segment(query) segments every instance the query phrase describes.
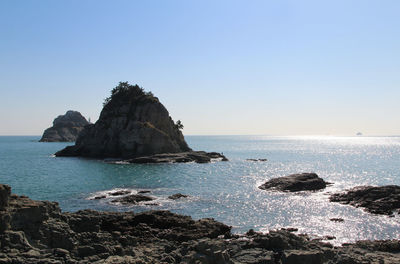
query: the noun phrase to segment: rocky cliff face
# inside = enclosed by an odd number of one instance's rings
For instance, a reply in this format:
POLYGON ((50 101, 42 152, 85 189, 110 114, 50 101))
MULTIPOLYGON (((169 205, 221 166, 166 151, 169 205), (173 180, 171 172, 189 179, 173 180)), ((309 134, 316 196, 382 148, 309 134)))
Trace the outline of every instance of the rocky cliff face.
POLYGON ((166 108, 150 93, 144 92, 142 88, 124 83, 120 83, 117 87, 113 89, 111 97, 107 99, 98 121, 92 125, 86 126, 77 139, 75 146, 68 147, 63 150, 56 153, 56 156, 80 156, 100 158, 131 158, 162 153, 173 153, 189 151, 191 150, 185 141, 183 135, 176 124, 172 120, 166 108))
POLYGON ((78 111, 67 111, 65 115, 61 115, 56 118, 53 122, 53 126, 45 130, 41 139, 40 138, 40 142, 75 142, 80 132, 83 130, 84 126, 88 125, 89 123, 78 111))

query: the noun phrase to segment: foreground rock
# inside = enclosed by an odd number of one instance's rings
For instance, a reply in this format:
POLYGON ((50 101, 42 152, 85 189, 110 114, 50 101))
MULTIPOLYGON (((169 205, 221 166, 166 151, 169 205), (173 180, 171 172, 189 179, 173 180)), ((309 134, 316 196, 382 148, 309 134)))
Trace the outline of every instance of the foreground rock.
POLYGON ((69 110, 71 111, 67 111, 65 115, 61 115, 54 119, 53 126, 45 130, 41 139, 40 138, 40 142, 75 142, 79 134, 84 128, 87 125, 90 123, 78 112, 69 110))
POLYGON ((318 177, 318 175, 314 173, 303 173, 301 174, 294 174, 287 176, 272 179, 268 181, 258 188, 265 190, 273 189, 271 190, 286 191, 292 192, 305 191, 313 191, 322 189, 326 188, 327 184, 322 178, 318 177))
POLYGON ((385 186, 378 187, 368 186, 361 186, 353 188, 344 193, 340 193, 334 194, 330 196, 330 202, 338 202, 344 204, 349 204, 356 207, 363 207, 367 211, 371 213, 377 214, 392 215, 394 211, 400 212, 400 186, 392 185, 385 186))
POLYGON ((267 235, 252 231, 240 236, 230 234, 230 227, 210 219, 201 219, 196 221, 187 216, 178 215, 167 211, 154 211, 139 213, 100 212, 89 210, 79 211, 75 213, 62 213, 55 202, 35 201, 23 196, 10 195, 8 186, 0 185, 0 196, 3 207, 0 211, 0 263, 170 263, 269 263, 274 264, 311 263, 315 264, 332 263, 400 263, 400 240, 374 241, 362 241, 341 247, 334 247, 330 244, 311 239, 305 235, 296 235, 287 230, 270 231, 267 235))

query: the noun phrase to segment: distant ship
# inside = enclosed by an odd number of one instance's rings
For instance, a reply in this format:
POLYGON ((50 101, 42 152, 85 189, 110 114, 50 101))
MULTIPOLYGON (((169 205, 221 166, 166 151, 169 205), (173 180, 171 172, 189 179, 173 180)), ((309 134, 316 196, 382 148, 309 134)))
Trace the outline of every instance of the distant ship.
POLYGON ((359 132, 355 135, 357 136, 361 136, 364 135, 360 132, 359 132))

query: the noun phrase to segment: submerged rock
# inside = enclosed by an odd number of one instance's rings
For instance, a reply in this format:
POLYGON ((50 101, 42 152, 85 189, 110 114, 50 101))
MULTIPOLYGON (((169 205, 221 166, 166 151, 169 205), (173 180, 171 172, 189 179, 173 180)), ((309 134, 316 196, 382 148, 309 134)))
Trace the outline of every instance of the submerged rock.
POLYGON ((327 183, 315 173, 302 173, 300 174, 294 174, 287 176, 276 178, 271 179, 259 187, 260 189, 267 190, 271 189, 281 191, 297 192, 298 191, 311 191, 323 189, 326 187, 327 183))
POLYGON ((184 194, 178 193, 177 193, 169 196, 168 197, 169 199, 176 200, 182 198, 186 198, 189 196, 184 194))
POLYGON ((152 211, 140 213, 124 212, 99 212, 91 210, 85 210, 72 213, 62 213, 57 203, 45 201, 34 201, 24 196, 10 195, 9 187, 0 184, 1 197, 4 207, 0 212, 0 263, 203 263, 207 264, 222 263, 279 263, 283 264, 302 263, 324 264, 329 263, 400 263, 400 240, 362 241, 335 248, 331 244, 311 239, 306 235, 297 235, 285 230, 270 231, 266 234, 250 231, 244 235, 231 235, 231 227, 208 218, 195 220, 188 216, 177 215, 168 211, 152 211))
POLYGON ((67 111, 65 115, 61 115, 54 119, 53 126, 45 130, 41 139, 40 138, 40 142, 75 142, 79 134, 84 128, 87 125, 89 125, 89 123, 79 112, 70 110, 71 111, 67 111))
POLYGON ((367 211, 371 213, 378 214, 392 215, 395 210, 399 213, 400 211, 400 186, 394 185, 388 185, 386 186, 375 187, 371 186, 359 186, 351 189, 344 193, 331 194, 330 199, 331 202, 338 202, 344 204, 349 204, 356 207, 363 207, 367 211))

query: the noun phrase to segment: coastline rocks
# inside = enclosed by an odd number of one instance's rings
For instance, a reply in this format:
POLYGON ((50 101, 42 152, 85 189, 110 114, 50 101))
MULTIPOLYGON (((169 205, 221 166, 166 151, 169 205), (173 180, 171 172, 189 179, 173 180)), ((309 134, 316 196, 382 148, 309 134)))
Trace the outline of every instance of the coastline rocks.
POLYGON ((269 189, 287 192, 309 191, 313 191, 317 190, 324 189, 328 183, 326 182, 315 173, 303 173, 299 174, 294 174, 287 176, 272 179, 258 187, 263 190, 269 190, 269 189))
POLYGON ((192 151, 190 152, 174 153, 158 154, 150 156, 145 156, 127 160, 125 162, 142 164, 149 163, 184 163, 188 162, 205 163, 209 163, 212 159, 224 161, 229 160, 225 156, 219 153, 213 152, 209 153, 202 151, 192 151))
POLYGON ((138 194, 132 194, 134 195, 129 195, 115 199, 110 202, 115 203, 119 203, 125 205, 132 205, 137 204, 141 202, 145 202, 154 200, 154 198, 138 194))
MULTIPOLYGON (((362 241, 335 248, 331 244, 311 239, 306 235, 297 235, 285 230, 277 230, 264 234, 252 231, 244 235, 234 235, 230 233, 231 227, 209 218, 194 220, 190 217, 175 214, 168 211, 150 211, 141 213, 123 212, 101 212, 90 210, 84 210, 73 213, 61 213, 57 203, 42 201, 34 201, 24 196, 11 195, 6 191, 9 202, 0 213, 0 244, 0 263, 202 263, 206 264, 225 263, 278 263, 282 264, 303 263, 323 264, 328 263, 400 263, 400 240, 370 241, 362 241)), ((9 189, 0 184, 0 190, 9 189)))
POLYGON ((61 115, 54 119, 53 126, 45 130, 42 137, 39 141, 42 142, 75 142, 79 134, 84 128, 87 125, 89 125, 89 123, 79 112, 70 110, 71 111, 67 111, 65 115, 61 115))
POLYGON ((344 193, 331 194, 330 199, 331 202, 338 202, 344 204, 349 204, 356 207, 363 207, 367 211, 371 213, 376 214, 392 215, 394 211, 400 212, 400 186, 392 185, 385 186, 378 187, 368 186, 361 186, 353 188, 344 193))
POLYGON ((146 92, 137 85, 130 85, 126 82, 121 82, 118 86, 113 89, 111 97, 107 98, 105 102, 98 121, 94 124, 85 127, 78 137, 74 146, 70 146, 56 153, 55 156, 77 156, 97 158, 121 158, 125 159, 164 153, 174 153, 191 151, 186 142, 180 130, 181 126, 174 123, 167 110, 152 93, 146 92))

